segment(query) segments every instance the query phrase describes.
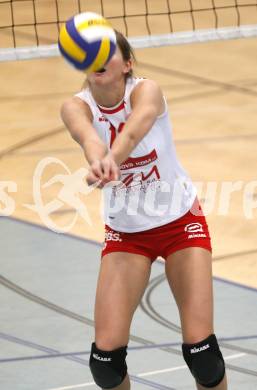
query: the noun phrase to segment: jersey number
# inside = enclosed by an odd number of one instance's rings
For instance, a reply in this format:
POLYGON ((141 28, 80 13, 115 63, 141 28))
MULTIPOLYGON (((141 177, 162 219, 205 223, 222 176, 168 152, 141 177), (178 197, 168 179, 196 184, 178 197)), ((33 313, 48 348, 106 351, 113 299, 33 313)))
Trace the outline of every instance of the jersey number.
MULTIPOLYGON (((160 179, 160 175, 158 169, 156 165, 154 165, 150 170, 148 173, 144 174, 144 172, 136 173, 138 174, 133 173, 129 173, 124 175, 125 176, 122 181, 125 185, 127 187, 136 179, 138 182, 138 179, 141 183, 147 180, 148 178, 152 176, 156 176, 156 179, 160 179)), ((123 122, 119 124, 117 131, 115 127, 111 124, 109 129, 111 133, 110 143, 110 147, 112 147, 112 145, 118 133, 118 134, 122 131, 125 124, 124 122, 123 122)))

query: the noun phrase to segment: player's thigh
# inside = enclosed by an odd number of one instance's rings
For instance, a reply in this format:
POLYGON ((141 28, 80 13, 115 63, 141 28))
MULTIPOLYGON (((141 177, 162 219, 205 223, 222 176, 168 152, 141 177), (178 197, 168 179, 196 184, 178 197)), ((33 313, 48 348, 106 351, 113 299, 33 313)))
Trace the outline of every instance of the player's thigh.
POLYGON ((184 341, 188 343, 195 343, 213 333, 213 300, 212 277, 212 259, 211 254, 207 249, 196 247, 190 247, 176 252, 170 255, 166 261, 166 275, 178 306, 179 310, 184 341))
POLYGON ((129 336, 129 331, 134 311, 137 307, 141 299, 147 285, 150 276, 151 262, 149 258, 141 255, 122 252, 113 252, 106 255, 102 258, 98 280, 95 307, 95 322, 96 342, 98 347, 103 349, 114 348, 127 344, 129 336))

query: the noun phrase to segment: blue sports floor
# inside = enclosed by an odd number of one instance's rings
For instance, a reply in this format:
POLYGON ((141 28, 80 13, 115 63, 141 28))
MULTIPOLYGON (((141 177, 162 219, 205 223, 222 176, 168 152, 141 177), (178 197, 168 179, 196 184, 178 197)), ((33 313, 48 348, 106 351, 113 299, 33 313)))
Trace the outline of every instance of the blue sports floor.
MULTIPOLYGON (((23 222, 2 217, 0 221, 1 240, 0 313, 1 320, 0 339, 0 388, 4 390, 43 390, 98 389, 93 383, 88 366, 91 343, 94 337, 93 322, 93 310, 97 272, 99 264, 100 244, 57 233, 23 222)), ((163 263, 158 261, 153 264, 151 279, 141 304, 136 313, 132 327, 127 361, 132 382, 132 389, 174 389, 179 390, 194 389, 193 380, 181 356, 181 338, 177 308, 164 277, 163 263)), ((229 385, 229 390, 257 390, 257 290, 214 278, 215 298, 215 315, 216 333, 226 360, 229 385)))

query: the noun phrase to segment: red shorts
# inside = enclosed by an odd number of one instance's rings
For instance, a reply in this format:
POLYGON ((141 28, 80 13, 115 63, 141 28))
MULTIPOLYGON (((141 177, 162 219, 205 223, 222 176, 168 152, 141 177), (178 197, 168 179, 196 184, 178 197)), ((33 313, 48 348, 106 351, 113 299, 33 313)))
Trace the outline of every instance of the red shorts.
POLYGON ((150 258, 153 262, 159 255, 165 259, 172 253, 185 248, 192 247, 199 247, 204 248, 212 252, 211 241, 205 217, 198 201, 196 200, 190 210, 182 217, 165 225, 155 228, 140 232, 129 233, 116 231, 112 229, 107 225, 105 227, 105 241, 102 253, 102 257, 107 254, 113 252, 126 252, 143 255, 150 258))

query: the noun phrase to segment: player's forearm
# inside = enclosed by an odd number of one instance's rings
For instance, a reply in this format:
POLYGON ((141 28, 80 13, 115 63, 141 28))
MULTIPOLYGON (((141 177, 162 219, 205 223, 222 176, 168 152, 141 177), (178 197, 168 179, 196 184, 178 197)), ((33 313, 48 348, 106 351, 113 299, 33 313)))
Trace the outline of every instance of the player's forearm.
POLYGON ((136 146, 137 143, 134 137, 124 132, 123 134, 119 134, 119 135, 115 140, 111 148, 111 152, 114 159, 114 160, 118 166, 126 160, 129 156, 136 146))
POLYGON ((138 110, 132 113, 125 125, 123 129, 118 135, 114 141, 112 145, 111 150, 112 154, 117 165, 119 165, 125 161, 151 128, 156 118, 153 110, 150 105, 149 107, 144 109, 144 111, 138 110))
POLYGON ((76 97, 75 97, 64 102, 61 108, 61 117, 65 125, 69 131, 71 136, 82 148, 84 152, 86 158, 90 166, 94 160, 101 160, 105 156, 107 152, 107 148, 97 133, 96 129, 92 126, 93 117, 90 109, 88 105, 76 97))
POLYGON ((96 160, 100 160, 106 155, 108 151, 106 146, 101 140, 97 140, 91 139, 93 140, 87 140, 87 141, 83 143, 82 147, 84 152, 84 154, 87 160, 90 165, 96 160))

